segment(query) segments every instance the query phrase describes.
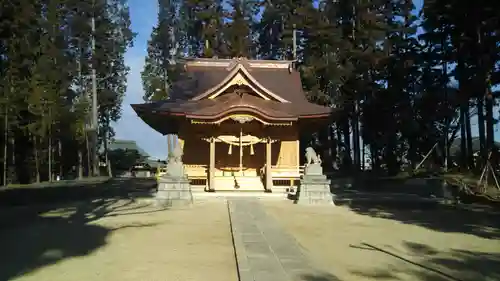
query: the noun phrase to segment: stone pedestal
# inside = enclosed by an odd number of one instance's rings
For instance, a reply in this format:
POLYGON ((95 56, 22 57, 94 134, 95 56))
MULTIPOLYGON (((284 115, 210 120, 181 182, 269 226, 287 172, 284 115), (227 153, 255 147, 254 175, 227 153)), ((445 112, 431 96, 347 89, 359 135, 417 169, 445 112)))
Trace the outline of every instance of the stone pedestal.
POLYGON ((186 177, 178 177, 167 175, 159 178, 158 181, 158 187, 156 195, 156 204, 159 206, 166 207, 187 206, 192 204, 193 200, 191 188, 189 181, 186 177))
POLYGON ((330 190, 330 182, 325 175, 309 175, 305 174, 301 179, 299 184, 298 193, 298 197, 296 203, 303 205, 334 205, 334 197, 330 190))
POLYGON ((321 165, 322 164, 308 164, 310 165, 306 165, 304 169, 304 175, 315 176, 323 176, 323 169, 321 165))

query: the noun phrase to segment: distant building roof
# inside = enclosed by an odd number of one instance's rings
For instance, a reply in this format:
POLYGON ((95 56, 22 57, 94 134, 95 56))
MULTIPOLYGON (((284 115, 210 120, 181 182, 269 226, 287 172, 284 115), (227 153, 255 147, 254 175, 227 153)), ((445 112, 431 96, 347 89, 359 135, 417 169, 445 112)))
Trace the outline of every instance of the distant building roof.
POLYGON ((136 164, 135 167, 137 169, 146 168, 146 169, 150 168, 155 169, 162 167, 166 167, 166 161, 163 161, 148 159, 145 160, 136 164))
POLYGON ((156 168, 165 166, 166 164, 166 162, 165 161, 161 161, 149 159, 148 159, 145 161, 147 165, 148 165, 152 168, 156 168))
POLYGON ((136 150, 141 156, 146 157, 150 157, 150 155, 141 148, 139 147, 135 141, 129 140, 114 140, 108 145, 108 149, 111 150, 120 150, 118 149, 125 150, 136 150))

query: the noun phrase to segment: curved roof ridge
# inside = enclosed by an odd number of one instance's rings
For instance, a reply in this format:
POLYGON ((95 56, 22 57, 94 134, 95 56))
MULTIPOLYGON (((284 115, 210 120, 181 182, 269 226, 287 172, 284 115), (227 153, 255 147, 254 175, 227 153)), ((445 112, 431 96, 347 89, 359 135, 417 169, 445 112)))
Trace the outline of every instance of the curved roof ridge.
POLYGON ((235 65, 239 63, 243 63, 248 65, 252 68, 256 67, 257 68, 263 67, 266 68, 289 68, 292 64, 296 62, 295 60, 261 60, 249 59, 245 57, 237 57, 230 59, 208 58, 189 58, 181 59, 186 67, 193 66, 224 67, 229 68, 228 71, 232 69, 235 65))
POLYGON ((211 94, 222 88, 236 76, 240 72, 245 75, 245 79, 246 78, 255 85, 261 90, 268 95, 277 100, 283 103, 288 103, 291 102, 278 95, 274 93, 265 87, 255 79, 241 63, 239 63, 233 67, 230 73, 220 82, 202 93, 197 95, 190 99, 196 101, 205 98, 211 94))

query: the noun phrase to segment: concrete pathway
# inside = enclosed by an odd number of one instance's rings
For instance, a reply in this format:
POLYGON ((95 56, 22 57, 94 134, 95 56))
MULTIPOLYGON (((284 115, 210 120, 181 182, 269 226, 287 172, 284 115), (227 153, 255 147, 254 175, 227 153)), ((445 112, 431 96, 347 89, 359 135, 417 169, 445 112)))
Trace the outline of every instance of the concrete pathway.
POLYGON ((313 268, 297 242, 294 238, 284 231, 272 217, 268 216, 257 199, 247 198, 228 198, 228 205, 239 273, 240 281, 291 281, 306 280, 304 276, 308 276, 320 273, 313 268))

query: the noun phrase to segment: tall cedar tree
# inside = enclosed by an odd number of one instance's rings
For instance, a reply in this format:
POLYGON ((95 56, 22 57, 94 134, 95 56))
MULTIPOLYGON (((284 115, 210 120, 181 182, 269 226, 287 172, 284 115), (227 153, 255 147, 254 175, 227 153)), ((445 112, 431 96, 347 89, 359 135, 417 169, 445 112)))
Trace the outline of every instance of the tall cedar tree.
MULTIPOLYGON (((304 142, 314 145, 323 156, 325 168, 353 172, 367 167, 382 175, 424 167, 455 167, 480 173, 492 151, 490 162, 498 166, 494 128, 495 124, 494 111, 498 96, 500 44, 499 2, 482 0, 466 4, 453 0, 442 1, 425 0, 423 11, 414 11, 412 0, 346 0, 330 1, 292 0, 229 1, 224 6, 222 0, 212 1, 204 0, 168 1, 158 1, 161 7, 158 24, 151 37, 143 78, 146 101, 168 98, 168 86, 176 80, 178 74, 170 59, 184 56, 228 58, 239 55, 264 59, 293 59, 292 35, 295 28, 297 36, 296 65, 301 74, 304 88, 310 101, 337 108, 335 121, 311 137, 303 138, 304 142), (479 126, 475 135, 473 127, 475 118, 479 126)), ((55 174, 79 176, 88 174, 85 124, 88 123, 91 62, 96 68, 98 76, 100 138, 103 143, 112 136, 111 122, 120 117, 120 105, 125 88, 125 76, 128 70, 123 61, 123 54, 133 38, 126 3, 121 0, 46 0, 42 1, 4 1, 0 3, 0 98, 2 182, 28 182, 48 180, 55 174), (90 42, 90 19, 93 14, 96 20, 96 52, 93 57, 90 42)))
POLYGON ((231 9, 228 13, 227 22, 224 31, 224 42, 226 46, 225 50, 229 53, 226 54, 227 57, 243 57, 254 58, 256 54, 256 49, 253 43, 253 34, 252 29, 255 24, 256 17, 258 10, 258 6, 256 1, 240 0, 231 0, 230 3, 231 9))
POLYGON ((224 37, 223 33, 224 23, 224 13, 222 0, 187 0, 183 2, 182 12, 183 10, 183 27, 186 31, 185 37, 187 49, 187 55, 191 57, 218 57, 223 58, 227 53, 227 49, 224 43, 224 37))
POLYGON ((120 116, 121 101, 125 90, 127 70, 124 63, 124 53, 131 42, 133 35, 129 28, 128 10, 125 1, 107 1, 45 0, 37 2, 27 1, 3 1, 0 5, 0 76, 2 91, 2 127, 2 183, 27 183, 54 179, 55 175, 72 178, 89 174, 89 168, 85 169, 84 160, 88 151, 85 140, 89 109, 89 90, 91 55, 91 16, 96 18, 96 51, 92 62, 96 68, 98 76, 98 84, 101 141, 112 134, 111 121, 116 121, 120 116))
POLYGON ((174 82, 175 60, 179 55, 181 49, 179 45, 180 33, 179 15, 180 5, 179 1, 173 0, 159 0, 158 22, 151 34, 151 38, 148 42, 148 53, 145 59, 145 64, 144 69, 141 73, 144 95, 143 99, 146 101, 153 101, 168 99, 170 85, 174 82))

